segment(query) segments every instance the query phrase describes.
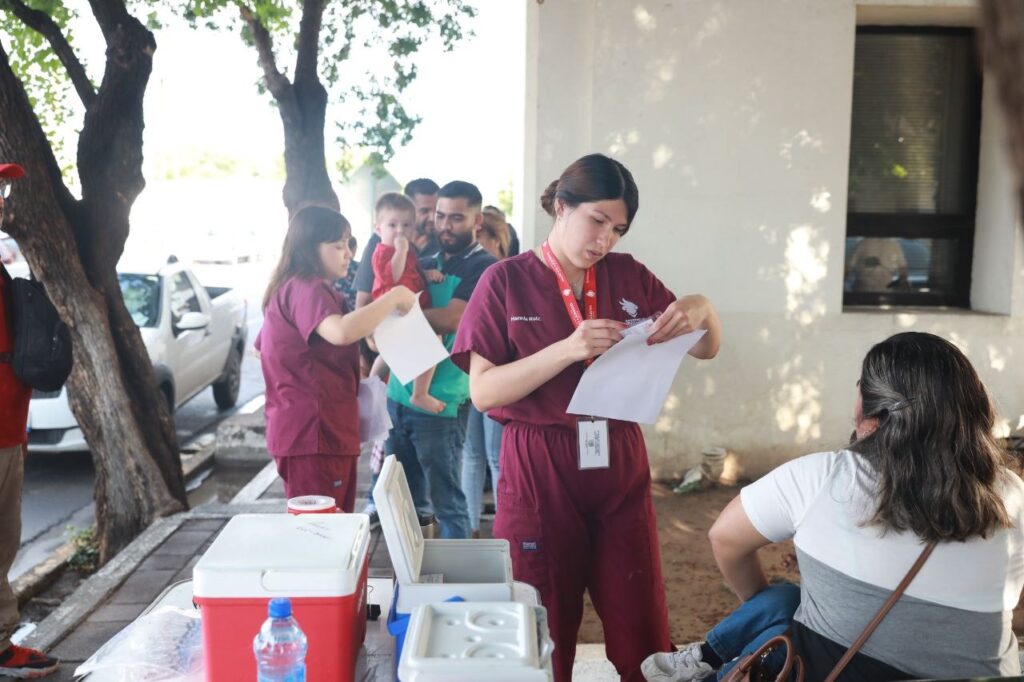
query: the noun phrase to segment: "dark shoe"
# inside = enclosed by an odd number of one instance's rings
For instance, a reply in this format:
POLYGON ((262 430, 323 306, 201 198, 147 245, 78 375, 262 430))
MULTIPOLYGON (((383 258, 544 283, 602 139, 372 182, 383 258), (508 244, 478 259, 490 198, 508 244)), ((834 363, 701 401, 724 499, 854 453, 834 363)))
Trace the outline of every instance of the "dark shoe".
POLYGON ((5 676, 21 679, 31 679, 40 678, 56 672, 60 664, 59 660, 47 656, 39 651, 11 644, 7 649, 0 653, 0 677, 5 676))
POLYGON ((418 517, 419 523, 421 527, 429 526, 434 524, 436 520, 434 514, 425 513, 418 513, 418 517))

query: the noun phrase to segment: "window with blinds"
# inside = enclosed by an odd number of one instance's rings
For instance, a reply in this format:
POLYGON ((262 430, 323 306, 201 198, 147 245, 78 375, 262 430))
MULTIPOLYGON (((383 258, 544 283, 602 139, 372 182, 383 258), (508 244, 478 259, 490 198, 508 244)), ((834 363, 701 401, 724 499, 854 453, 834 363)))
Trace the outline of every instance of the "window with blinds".
POLYGON ((856 39, 852 110, 844 305, 919 305, 968 307, 976 199, 980 121, 980 76, 973 30, 967 29, 883 27, 860 27, 856 39))

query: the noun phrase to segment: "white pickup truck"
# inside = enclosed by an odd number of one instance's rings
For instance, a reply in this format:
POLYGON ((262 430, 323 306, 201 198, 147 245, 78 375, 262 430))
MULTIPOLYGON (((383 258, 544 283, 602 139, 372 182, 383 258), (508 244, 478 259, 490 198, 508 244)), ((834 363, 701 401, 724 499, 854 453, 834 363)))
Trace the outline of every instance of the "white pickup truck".
MULTIPOLYGON (((129 312, 138 326, 155 371, 158 385, 172 411, 212 384, 216 404, 222 408, 232 407, 237 401, 241 376, 241 366, 246 340, 247 303, 230 288, 202 287, 188 267, 172 260, 159 267, 147 267, 123 262, 118 264, 118 275, 123 296, 129 312)), ((49 393, 34 391, 30 402, 28 444, 30 450, 55 453, 89 449, 69 405, 66 386, 59 391, 49 393)))

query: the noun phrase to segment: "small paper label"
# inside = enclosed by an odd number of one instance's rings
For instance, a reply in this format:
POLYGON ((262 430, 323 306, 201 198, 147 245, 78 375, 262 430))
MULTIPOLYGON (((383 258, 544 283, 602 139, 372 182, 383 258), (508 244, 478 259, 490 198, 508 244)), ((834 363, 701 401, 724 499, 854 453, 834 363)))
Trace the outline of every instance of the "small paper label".
POLYGON ((578 422, 579 467, 581 470, 606 468, 610 467, 610 451, 608 437, 608 421, 604 419, 585 420, 581 418, 578 422))

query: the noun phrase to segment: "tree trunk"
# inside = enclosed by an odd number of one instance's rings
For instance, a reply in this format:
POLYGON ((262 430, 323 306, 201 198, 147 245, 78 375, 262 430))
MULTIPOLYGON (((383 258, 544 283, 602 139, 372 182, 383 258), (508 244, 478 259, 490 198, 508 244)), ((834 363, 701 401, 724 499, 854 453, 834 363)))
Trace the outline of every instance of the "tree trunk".
POLYGON ((104 79, 95 101, 89 107, 79 142, 79 168, 83 189, 82 201, 75 200, 63 184, 59 168, 20 81, 12 71, 2 45, 0 51, 0 159, 21 162, 27 175, 17 183, 11 204, 16 216, 8 231, 18 240, 28 261, 71 330, 76 355, 68 392, 72 409, 90 445, 97 472, 95 497, 101 561, 105 562, 150 524, 154 517, 187 509, 174 427, 161 397, 140 335, 125 308, 115 269, 128 235, 130 207, 142 188, 142 100, 151 70, 155 42, 150 32, 131 16, 114 12, 109 16, 107 61, 104 79))
POLYGON ((284 129, 286 180, 283 192, 284 202, 291 216, 304 205, 319 204, 339 210, 339 202, 327 170, 325 154, 325 125, 328 96, 327 91, 319 81, 296 78, 296 82, 292 87, 292 106, 279 108, 284 129))
POLYGON ((1019 215, 1024 217, 1024 3, 1019 0, 982 0, 981 5, 983 20, 983 48, 985 65, 988 71, 994 75, 1003 109, 1009 145, 1010 157, 1016 171, 1019 215))

